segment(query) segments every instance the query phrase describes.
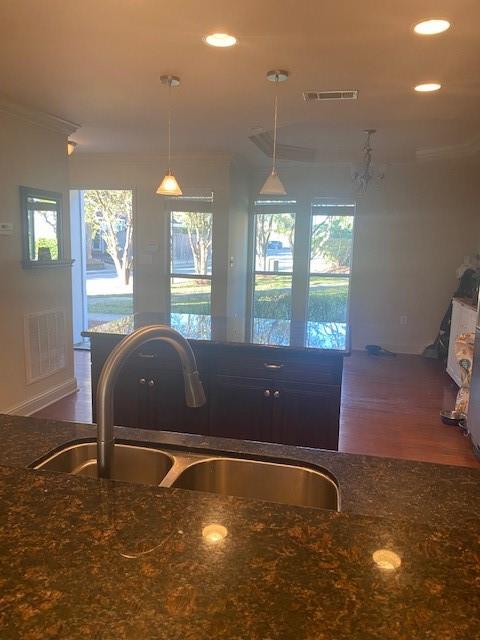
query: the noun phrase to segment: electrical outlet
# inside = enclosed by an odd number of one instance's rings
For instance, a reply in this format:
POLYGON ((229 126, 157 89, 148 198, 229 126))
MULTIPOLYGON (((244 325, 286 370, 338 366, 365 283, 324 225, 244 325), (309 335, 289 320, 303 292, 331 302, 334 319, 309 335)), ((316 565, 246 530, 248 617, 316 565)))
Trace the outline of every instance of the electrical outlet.
POLYGON ((408 321, 408 316, 406 315, 401 315, 400 318, 400 325, 407 325, 408 321))

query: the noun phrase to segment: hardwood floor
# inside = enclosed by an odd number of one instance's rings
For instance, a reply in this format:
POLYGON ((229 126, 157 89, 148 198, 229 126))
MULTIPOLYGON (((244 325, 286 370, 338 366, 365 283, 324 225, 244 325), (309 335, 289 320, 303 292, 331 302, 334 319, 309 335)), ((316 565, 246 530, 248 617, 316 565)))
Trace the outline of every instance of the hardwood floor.
MULTIPOLYGON (((442 408, 453 408, 457 387, 446 374, 440 362, 423 358, 419 356, 373 357, 361 352, 354 352, 345 362, 343 382, 339 449, 344 452, 366 454, 473 467, 480 467, 480 463, 474 455, 469 440, 457 427, 446 426, 440 421, 439 412, 442 408)), ((91 423, 90 384, 90 355, 88 351, 75 351, 76 373, 80 388, 78 392, 38 412, 36 416, 91 423)))
POLYGON ((61 420, 88 423, 92 423, 91 396, 90 352, 83 350, 75 350, 74 354, 75 358, 75 373, 79 389, 77 392, 41 410, 35 414, 35 417, 53 418, 61 420))
POLYGON ((473 453, 470 441, 459 428, 444 425, 439 416, 439 410, 453 408, 458 388, 446 373, 441 362, 416 356, 400 355, 393 357, 373 357, 361 352, 355 352, 345 362, 342 395, 340 438, 339 447, 341 451, 465 466, 480 467, 480 463, 473 453))

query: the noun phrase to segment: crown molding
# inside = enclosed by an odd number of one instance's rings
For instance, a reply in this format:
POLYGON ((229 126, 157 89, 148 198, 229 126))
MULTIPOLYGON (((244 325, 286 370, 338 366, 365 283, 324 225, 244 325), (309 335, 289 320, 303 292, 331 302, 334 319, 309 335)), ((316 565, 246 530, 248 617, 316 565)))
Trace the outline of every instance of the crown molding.
POLYGON ((55 132, 64 134, 67 136, 76 131, 80 125, 51 114, 15 103, 6 97, 0 95, 0 111, 20 118, 34 124, 55 132))
POLYGON ((416 152, 416 157, 418 161, 429 161, 445 159, 452 159, 472 157, 480 152, 480 134, 478 134, 468 142, 459 144, 433 148, 418 149, 416 152))
MULTIPOLYGON (((143 163, 147 164, 156 163, 166 163, 168 157, 166 153, 144 152, 130 152, 116 151, 110 152, 98 151, 86 151, 82 148, 70 157, 71 163, 89 162, 97 160, 102 161, 114 161, 120 163, 143 163)), ((202 160, 219 162, 227 165, 235 159, 233 155, 222 152, 211 151, 213 152, 198 152, 174 153, 173 162, 184 161, 197 161, 202 160)))

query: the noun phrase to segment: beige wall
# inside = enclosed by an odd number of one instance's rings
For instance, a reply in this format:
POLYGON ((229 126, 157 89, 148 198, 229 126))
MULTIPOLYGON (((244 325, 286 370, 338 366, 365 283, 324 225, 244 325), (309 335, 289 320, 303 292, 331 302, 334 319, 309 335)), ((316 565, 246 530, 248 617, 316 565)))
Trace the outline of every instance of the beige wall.
POLYGON ((0 411, 30 412, 36 401, 41 404, 55 399, 55 393, 63 395, 68 386, 73 390, 73 355, 71 339, 71 297, 70 268, 24 270, 21 265, 22 253, 19 184, 64 193, 65 231, 67 239, 69 231, 68 214, 68 183, 66 149, 67 134, 46 129, 17 116, 0 112, 0 221, 12 223, 14 227, 13 235, 0 235, 0 411), (24 341, 24 316, 28 313, 61 308, 67 311, 67 367, 60 372, 27 386, 26 379, 24 341))
MULTIPOLYGON (((108 155, 100 154, 79 154, 70 158, 70 185, 72 189, 104 188, 105 189, 134 189, 134 225, 136 262, 134 281, 134 303, 136 311, 165 311, 168 298, 168 200, 154 193, 165 171, 166 159, 161 156, 135 156, 119 154, 108 155), (152 250, 152 245, 157 245, 158 250, 152 250)), ((215 195, 213 233, 213 264, 212 311, 216 316, 224 317, 238 312, 238 300, 245 297, 245 290, 235 298, 228 295, 230 283, 247 282, 243 277, 246 267, 244 245, 240 237, 242 225, 246 229, 248 210, 248 187, 247 176, 243 168, 233 163, 230 157, 223 155, 204 156, 197 154, 176 158, 174 163, 176 175, 185 195, 200 194, 213 191, 215 195), (229 264, 230 257, 234 257, 233 266, 229 264)))
MULTIPOLYGON (((375 343, 398 352, 420 353, 436 336, 442 318, 457 283, 455 273, 464 256, 480 250, 480 208, 478 204, 478 162, 470 159, 390 166, 384 180, 378 185, 372 185, 366 194, 355 196, 352 191, 349 167, 308 167, 304 166, 280 167, 280 173, 290 197, 298 200, 297 216, 308 214, 309 204, 314 197, 350 197, 357 202, 351 288, 350 313, 353 348, 362 350, 366 344, 375 343), (407 316, 407 325, 400 324, 400 316, 407 316)), ((264 175, 259 172, 254 181, 254 188, 260 185, 264 175)))

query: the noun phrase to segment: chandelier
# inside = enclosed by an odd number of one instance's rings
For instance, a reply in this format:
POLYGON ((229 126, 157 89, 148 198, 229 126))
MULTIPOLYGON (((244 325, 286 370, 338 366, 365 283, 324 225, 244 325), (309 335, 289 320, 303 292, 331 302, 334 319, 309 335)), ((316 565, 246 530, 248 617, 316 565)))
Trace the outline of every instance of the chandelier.
POLYGON ((371 139, 376 132, 376 129, 366 129, 364 131, 366 135, 366 139, 362 149, 363 151, 363 160, 360 166, 353 173, 352 178, 357 187, 360 192, 366 192, 369 184, 372 180, 383 180, 385 172, 375 168, 372 164, 372 157, 373 151, 371 139))

